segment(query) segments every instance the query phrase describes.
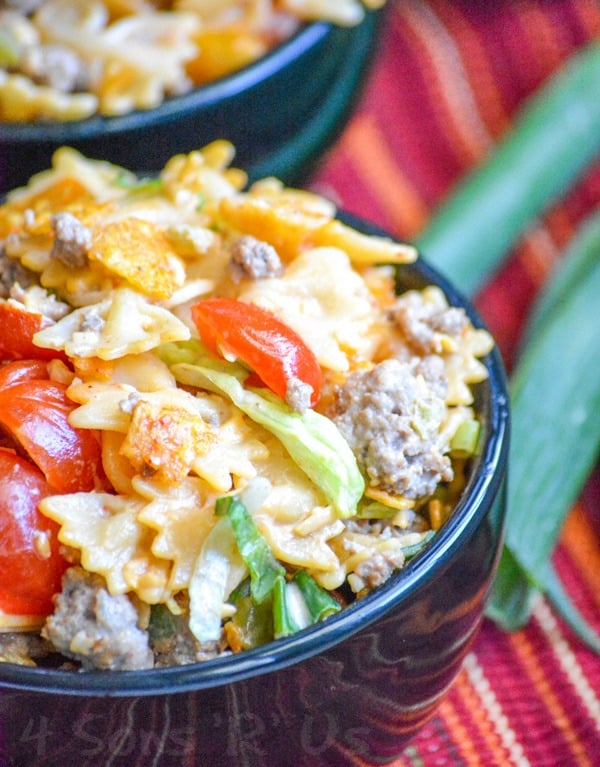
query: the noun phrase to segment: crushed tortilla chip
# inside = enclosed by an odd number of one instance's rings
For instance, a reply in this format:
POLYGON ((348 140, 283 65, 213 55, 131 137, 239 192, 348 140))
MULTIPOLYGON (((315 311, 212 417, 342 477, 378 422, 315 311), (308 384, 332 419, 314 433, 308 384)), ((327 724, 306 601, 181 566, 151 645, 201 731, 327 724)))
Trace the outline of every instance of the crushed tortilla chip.
POLYGON ((314 231, 319 229, 331 219, 327 213, 310 209, 300 209, 285 200, 279 201, 243 195, 238 195, 222 199, 218 213, 225 223, 235 229, 250 235, 273 246, 284 261, 289 261, 296 257, 300 249, 314 231))
POLYGON ((93 200, 92 195, 82 183, 71 177, 63 177, 37 192, 16 196, 0 207, 0 238, 5 238, 9 233, 22 234, 27 228, 25 211, 30 210, 35 214, 34 220, 40 217, 46 220, 55 213, 64 211, 73 205, 83 206, 93 200))
POLYGON ((187 409, 162 406, 143 400, 134 407, 131 424, 126 438, 121 447, 120 453, 126 456, 140 473, 150 470, 167 482, 174 483, 181 481, 188 473, 196 456, 205 454, 216 441, 216 435, 201 417, 191 415, 187 409))
POLYGON ((135 218, 129 218, 111 222, 94 232, 92 244, 89 253, 90 259, 100 261, 105 268, 123 278, 133 287, 145 294, 158 299, 167 299, 185 282, 185 270, 182 262, 172 249, 168 239, 162 230, 150 222, 135 218))

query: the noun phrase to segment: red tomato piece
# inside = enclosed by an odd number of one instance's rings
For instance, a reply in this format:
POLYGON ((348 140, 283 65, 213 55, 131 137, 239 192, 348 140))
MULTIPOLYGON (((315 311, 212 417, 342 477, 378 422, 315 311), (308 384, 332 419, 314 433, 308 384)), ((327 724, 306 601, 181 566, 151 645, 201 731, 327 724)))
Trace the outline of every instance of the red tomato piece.
POLYGON ((233 355, 250 367, 273 392, 285 400, 288 384, 291 380, 298 379, 312 388, 311 405, 316 405, 320 396, 322 381, 322 371, 314 354, 299 335, 272 313, 254 304, 226 298, 214 298, 199 302, 192 307, 192 317, 203 342, 213 351, 224 356, 233 355))
POLYGON ((37 379, 48 380, 48 370, 46 362, 38 359, 33 360, 22 360, 9 362, 0 366, 0 391, 20 382, 37 379))
POLYGON ((65 355, 61 352, 36 346, 33 342, 33 337, 44 325, 44 318, 42 314, 31 312, 8 303, 0 303, 0 359, 11 360, 31 358, 46 360, 57 358, 65 359, 65 355))
POLYGON ((52 596, 60 591, 62 574, 68 565, 60 553, 57 535, 59 526, 38 511, 39 501, 54 492, 37 468, 11 451, 0 448, 0 571, 2 575, 0 582, 0 609, 7 614, 16 615, 46 616, 53 611, 52 596))
MULTIPOLYGON (((40 360, 20 360, 10 362, 3 364, 0 363, 0 393, 14 384, 33 379, 48 379, 47 362, 40 360)), ((18 446, 14 439, 7 433, 4 435, 0 425, 0 445, 14 448, 18 446)))
POLYGON ((55 492, 64 493, 94 490, 102 476, 100 443, 92 431, 72 427, 67 418, 76 405, 67 398, 65 385, 47 380, 29 379, 22 380, 0 390, 0 424, 22 447, 40 469, 55 492))

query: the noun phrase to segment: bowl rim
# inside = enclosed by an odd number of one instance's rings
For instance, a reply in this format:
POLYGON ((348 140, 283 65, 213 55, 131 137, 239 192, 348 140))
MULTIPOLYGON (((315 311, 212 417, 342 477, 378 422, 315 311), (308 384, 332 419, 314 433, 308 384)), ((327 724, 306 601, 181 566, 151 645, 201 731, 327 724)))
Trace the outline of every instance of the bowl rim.
MULTIPOLYGON (((17 689, 41 693, 57 693, 88 697, 101 696, 130 697, 173 694, 217 687, 289 667, 338 645, 382 617, 410 597, 412 590, 441 568, 470 534, 471 529, 487 511, 503 485, 508 455, 509 401, 505 368, 496 345, 483 360, 490 378, 481 384, 489 394, 485 399, 487 439, 462 497, 448 520, 423 551, 387 582, 366 596, 320 623, 302 630, 295 634, 243 652, 193 664, 137 671, 89 671, 81 672, 29 667, 0 661, 0 690, 17 689)), ((438 284, 451 304, 464 307, 475 327, 486 328, 485 324, 474 305, 420 255, 415 263, 399 267, 400 271, 407 269, 425 284, 438 284)), ((339 217, 367 233, 382 234, 380 229, 354 216, 340 212, 339 217)))
POLYGON ((159 106, 144 110, 134 110, 124 115, 108 116, 95 114, 83 119, 64 121, 0 122, 0 141, 27 144, 34 142, 65 142, 96 138, 128 131, 149 128, 174 120, 183 114, 225 102, 271 78, 328 38, 337 29, 331 22, 315 21, 302 24, 290 37, 279 43, 259 58, 234 72, 194 88, 190 92, 166 98, 159 106))

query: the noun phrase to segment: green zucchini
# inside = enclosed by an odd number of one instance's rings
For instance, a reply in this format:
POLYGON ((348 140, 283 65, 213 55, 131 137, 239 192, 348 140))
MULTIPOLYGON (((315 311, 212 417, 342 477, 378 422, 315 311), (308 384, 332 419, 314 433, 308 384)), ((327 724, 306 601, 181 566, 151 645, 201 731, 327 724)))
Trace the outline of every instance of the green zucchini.
POLYGON ((511 130, 496 146, 484 162, 461 180, 414 243, 429 263, 451 278, 464 293, 473 294, 492 276, 502 260, 535 219, 556 200, 564 195, 600 152, 600 42, 593 42, 576 54, 529 99, 519 113, 511 130))

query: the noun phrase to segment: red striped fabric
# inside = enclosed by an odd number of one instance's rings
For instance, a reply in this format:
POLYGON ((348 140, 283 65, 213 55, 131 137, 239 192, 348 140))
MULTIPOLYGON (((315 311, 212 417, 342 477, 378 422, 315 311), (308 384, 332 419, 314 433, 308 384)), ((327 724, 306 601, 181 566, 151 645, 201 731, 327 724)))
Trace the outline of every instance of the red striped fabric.
MULTIPOLYGON (((405 239, 415 237, 460 176, 476 165, 507 130, 524 100, 586 42, 600 37, 600 4, 593 0, 391 0, 372 73, 355 115, 312 179, 313 188, 332 197, 342 207, 405 239)), ((527 628, 510 636, 486 621, 457 681, 432 719, 416 737, 393 767, 475 766, 590 767, 600 764, 600 659, 580 643, 545 601, 540 601, 527 628)), ((600 207, 600 167, 598 163, 526 234, 494 280, 481 290, 475 301, 496 337, 509 370, 514 361, 522 327, 533 300, 585 215, 600 207)), ((583 615, 600 632, 600 474, 597 469, 568 518, 554 560, 561 579, 583 615)))

